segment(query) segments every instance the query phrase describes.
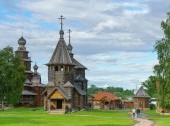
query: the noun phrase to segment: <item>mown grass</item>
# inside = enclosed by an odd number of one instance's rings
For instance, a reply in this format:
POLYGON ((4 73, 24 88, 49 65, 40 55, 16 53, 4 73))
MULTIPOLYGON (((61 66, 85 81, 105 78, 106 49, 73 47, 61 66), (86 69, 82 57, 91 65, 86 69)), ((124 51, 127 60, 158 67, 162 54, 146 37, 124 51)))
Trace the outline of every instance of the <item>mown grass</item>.
POLYGON ((149 119, 154 121, 157 125, 158 126, 170 126, 170 115, 166 116, 168 115, 164 116, 166 115, 159 115, 158 112, 157 114, 155 110, 151 110, 143 112, 147 115, 149 119))
POLYGON ((128 114, 128 111, 121 110, 109 111, 91 110, 93 111, 82 111, 76 112, 69 114, 60 115, 54 114, 46 114, 43 110, 42 108, 37 109, 37 110, 29 108, 14 108, 14 109, 2 111, 0 111, 0 126, 55 126, 53 125, 58 126, 130 126, 134 123, 133 121, 128 114))

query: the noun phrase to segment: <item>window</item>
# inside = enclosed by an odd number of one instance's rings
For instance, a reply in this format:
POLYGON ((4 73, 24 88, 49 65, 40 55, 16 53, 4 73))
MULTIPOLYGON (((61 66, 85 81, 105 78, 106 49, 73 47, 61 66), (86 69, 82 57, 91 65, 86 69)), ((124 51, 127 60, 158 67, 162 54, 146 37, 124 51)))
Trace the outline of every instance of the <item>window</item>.
POLYGON ((64 69, 62 65, 61 67, 61 71, 64 71, 64 69))
POLYGON ((58 66, 56 66, 55 69, 55 71, 58 71, 58 66))

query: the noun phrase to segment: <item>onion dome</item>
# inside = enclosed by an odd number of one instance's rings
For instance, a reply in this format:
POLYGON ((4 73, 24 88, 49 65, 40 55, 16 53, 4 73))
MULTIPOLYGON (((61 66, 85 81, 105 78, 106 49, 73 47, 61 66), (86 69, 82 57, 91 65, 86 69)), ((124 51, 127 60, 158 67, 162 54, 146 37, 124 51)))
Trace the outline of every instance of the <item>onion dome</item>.
POLYGON ((70 42, 67 47, 69 49, 67 50, 72 50, 73 48, 70 42))
POLYGON ((61 29, 59 33, 60 34, 64 34, 64 31, 61 29))
POLYGON ((38 67, 35 62, 35 66, 34 64, 33 68, 35 70, 39 69, 38 68, 38 67))
POLYGON ((18 40, 18 44, 21 45, 25 45, 26 44, 26 40, 22 37, 18 40))

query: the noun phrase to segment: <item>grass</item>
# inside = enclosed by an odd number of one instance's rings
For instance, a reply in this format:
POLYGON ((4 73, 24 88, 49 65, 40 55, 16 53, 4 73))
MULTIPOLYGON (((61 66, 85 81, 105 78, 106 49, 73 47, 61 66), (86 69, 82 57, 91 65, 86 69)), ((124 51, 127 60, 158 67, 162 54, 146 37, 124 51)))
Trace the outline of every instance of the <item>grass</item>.
POLYGON ((69 114, 60 115, 54 114, 47 114, 42 110, 44 109, 40 108, 35 111, 33 109, 29 108, 15 108, 13 109, 4 111, 0 111, 0 126, 54 126, 52 125, 59 126, 130 126, 133 124, 133 120, 129 118, 128 111, 127 111, 122 110, 108 111, 93 110, 91 111, 82 111, 76 112, 69 114))
POLYGON ((151 110, 143 112, 148 116, 148 118, 154 121, 157 125, 158 126, 170 126, 170 116, 160 115, 158 113, 157 114, 155 110, 151 110))

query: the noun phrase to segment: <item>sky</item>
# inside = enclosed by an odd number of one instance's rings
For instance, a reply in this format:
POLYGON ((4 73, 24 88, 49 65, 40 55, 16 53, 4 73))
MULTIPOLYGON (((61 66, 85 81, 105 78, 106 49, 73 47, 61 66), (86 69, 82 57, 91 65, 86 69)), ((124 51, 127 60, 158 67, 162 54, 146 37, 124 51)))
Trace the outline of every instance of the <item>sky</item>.
POLYGON ((157 55, 154 51, 154 43, 164 37, 160 24, 162 20, 166 20, 167 16, 166 14, 170 9, 170 4, 169 0, 81 0, 83 1, 77 0, 0 0, 0 50, 7 46, 12 46, 16 51, 18 47, 18 39, 23 35, 27 42, 26 45, 27 50, 32 61, 32 66, 36 63, 39 67, 38 72, 41 73, 42 83, 46 84, 48 83, 47 68, 46 63, 48 63, 56 46, 59 39, 60 21, 58 18, 63 15, 65 19, 63 22, 64 38, 67 44, 68 42, 68 29, 71 29, 71 42, 73 49, 74 56, 77 60, 88 68, 86 71, 86 77, 89 81, 88 82, 89 86, 93 84, 99 87, 105 87, 109 86, 118 87, 122 87, 125 89, 135 89, 140 87, 141 83, 147 79, 150 75, 153 75, 153 66, 158 63, 157 59, 157 55))

